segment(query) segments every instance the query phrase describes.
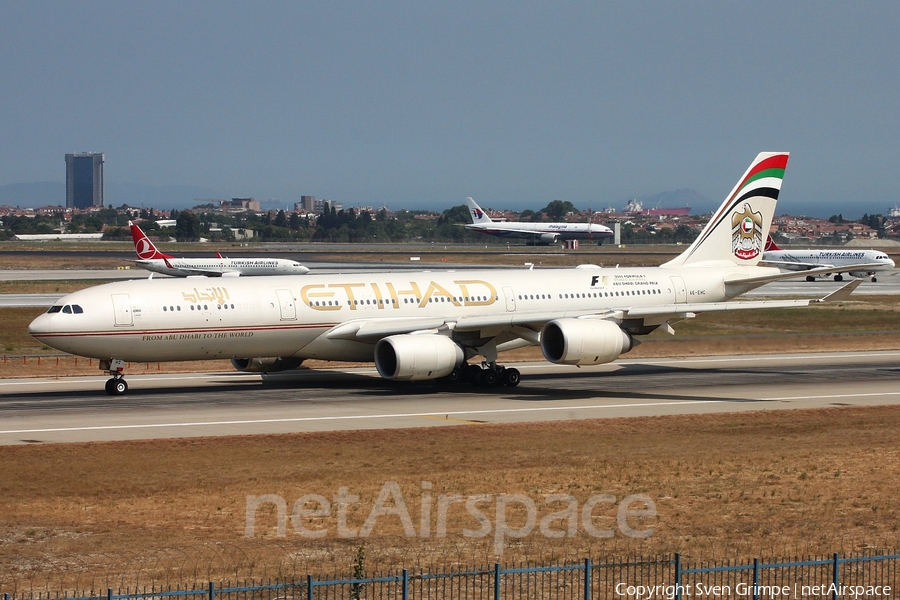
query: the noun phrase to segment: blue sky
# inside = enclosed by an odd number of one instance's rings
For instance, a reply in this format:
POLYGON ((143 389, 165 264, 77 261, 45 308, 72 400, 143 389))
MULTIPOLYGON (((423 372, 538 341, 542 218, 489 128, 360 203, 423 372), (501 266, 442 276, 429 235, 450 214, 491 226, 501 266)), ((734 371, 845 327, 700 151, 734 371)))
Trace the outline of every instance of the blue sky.
POLYGON ((200 186, 222 194, 294 202, 304 193, 353 205, 386 205, 392 208, 447 208, 472 195, 484 206, 539 209, 552 199, 570 200, 578 207, 620 205, 625 198, 690 187, 719 202, 760 150, 792 151, 778 212, 852 216, 883 211, 900 201, 895 175, 900 157, 900 2, 619 2, 613 3, 457 2, 104 2, 88 0, 80 2, 4 2, 0 33, 0 153, 0 184, 65 180, 65 152, 104 151, 107 183, 200 186))

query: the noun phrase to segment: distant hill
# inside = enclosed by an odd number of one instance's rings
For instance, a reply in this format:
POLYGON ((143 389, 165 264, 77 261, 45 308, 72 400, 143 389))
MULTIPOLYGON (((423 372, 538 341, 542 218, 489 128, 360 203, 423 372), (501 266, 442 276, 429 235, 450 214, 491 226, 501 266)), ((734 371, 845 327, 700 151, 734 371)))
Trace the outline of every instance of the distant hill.
POLYGON ((51 205, 66 205, 66 187, 64 183, 54 182, 36 182, 34 183, 26 183, 12 184, 0 186, 0 205, 7 205, 25 208, 34 208, 51 205))
MULTIPOLYGON (((112 183, 106 185, 105 196, 105 204, 117 207, 123 205, 152 207, 163 210, 189 208, 197 204, 197 200, 215 198, 223 199, 231 197, 219 191, 196 186, 153 186, 125 183, 112 183)), ((18 206, 24 208, 34 208, 51 205, 66 205, 66 185, 60 182, 35 182, 27 183, 11 184, 0 186, 0 205, 18 206)))

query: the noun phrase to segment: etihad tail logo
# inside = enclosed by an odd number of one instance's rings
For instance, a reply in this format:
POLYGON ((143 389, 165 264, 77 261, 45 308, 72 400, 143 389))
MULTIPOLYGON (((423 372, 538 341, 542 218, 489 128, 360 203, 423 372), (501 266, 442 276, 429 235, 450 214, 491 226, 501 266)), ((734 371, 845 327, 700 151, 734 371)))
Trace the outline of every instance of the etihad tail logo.
POLYGON ((752 212, 749 204, 744 203, 742 212, 735 212, 732 216, 732 244, 733 254, 738 258, 744 260, 751 260, 760 255, 763 246, 762 231, 762 216, 760 212, 752 212))

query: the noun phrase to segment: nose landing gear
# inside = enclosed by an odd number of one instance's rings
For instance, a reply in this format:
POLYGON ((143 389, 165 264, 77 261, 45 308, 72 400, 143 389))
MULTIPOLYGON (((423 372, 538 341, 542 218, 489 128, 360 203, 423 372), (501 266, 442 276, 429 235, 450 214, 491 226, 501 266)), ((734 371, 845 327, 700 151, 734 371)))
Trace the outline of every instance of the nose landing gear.
POLYGON ((125 360, 114 359, 110 360, 100 360, 100 369, 108 372, 113 377, 105 383, 105 390, 108 395, 124 395, 128 389, 128 385, 124 378, 124 374, 125 360))

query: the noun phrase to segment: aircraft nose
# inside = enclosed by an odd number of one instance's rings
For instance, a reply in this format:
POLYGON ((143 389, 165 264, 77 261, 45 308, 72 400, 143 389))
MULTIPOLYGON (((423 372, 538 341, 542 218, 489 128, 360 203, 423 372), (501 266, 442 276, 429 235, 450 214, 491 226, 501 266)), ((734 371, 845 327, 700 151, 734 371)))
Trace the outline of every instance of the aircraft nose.
POLYGON ((50 332, 53 319, 51 315, 45 313, 35 318, 28 326, 28 332, 31 336, 36 337, 50 332))

